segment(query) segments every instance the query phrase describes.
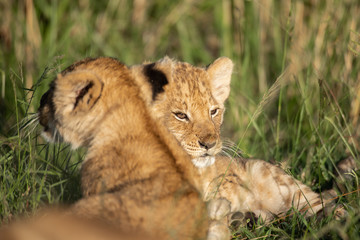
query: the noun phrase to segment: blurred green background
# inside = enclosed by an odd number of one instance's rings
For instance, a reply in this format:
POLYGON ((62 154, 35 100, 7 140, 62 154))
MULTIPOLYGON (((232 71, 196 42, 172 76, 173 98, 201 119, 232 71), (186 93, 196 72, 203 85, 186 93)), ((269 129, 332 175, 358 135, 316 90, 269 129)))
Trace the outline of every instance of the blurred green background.
MULTIPOLYGON (((281 164, 289 173, 311 186, 316 192, 332 187, 336 178, 336 163, 349 156, 359 162, 360 70, 360 2, 356 0, 301 1, 253 0, 187 0, 183 1, 145 0, 76 1, 64 0, 0 0, 0 215, 3 222, 7 222, 17 215, 38 208, 39 204, 58 202, 72 202, 80 197, 78 182, 78 168, 85 150, 71 151, 68 146, 47 144, 40 138, 35 124, 30 121, 39 104, 40 98, 56 74, 73 62, 86 57, 109 56, 116 57, 128 65, 157 60, 165 55, 200 66, 205 66, 221 56, 229 56, 235 63, 232 86, 223 128, 223 137, 233 143, 245 156, 261 158, 281 164)), ((330 219, 324 222, 308 221, 302 218, 250 231, 242 228, 242 235, 248 237, 294 238, 301 237, 353 239, 359 237, 359 198, 356 192, 340 199, 350 211, 349 217, 341 223, 330 219)), ((346 183, 345 193, 357 189, 357 175, 355 181, 346 183)))

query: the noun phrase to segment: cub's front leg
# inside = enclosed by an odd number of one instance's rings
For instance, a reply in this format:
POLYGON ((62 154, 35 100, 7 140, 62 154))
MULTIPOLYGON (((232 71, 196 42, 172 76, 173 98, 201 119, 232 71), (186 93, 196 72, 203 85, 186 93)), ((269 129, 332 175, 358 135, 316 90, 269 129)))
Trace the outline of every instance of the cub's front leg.
POLYGON ((225 240, 230 239, 231 234, 229 229, 228 226, 228 219, 227 219, 231 209, 231 204, 227 199, 223 198, 218 198, 220 199, 214 199, 209 201, 208 203, 208 207, 207 207, 210 220, 210 224, 208 234, 207 240, 225 240))

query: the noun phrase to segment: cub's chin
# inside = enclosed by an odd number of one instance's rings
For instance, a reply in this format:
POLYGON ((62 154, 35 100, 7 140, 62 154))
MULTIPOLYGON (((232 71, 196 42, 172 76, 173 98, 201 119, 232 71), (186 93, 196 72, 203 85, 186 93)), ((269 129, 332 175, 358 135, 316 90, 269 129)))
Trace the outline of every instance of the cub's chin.
POLYGON ((214 164, 215 162, 215 156, 204 156, 202 157, 193 158, 192 161, 192 162, 195 166, 196 167, 202 169, 200 168, 205 168, 210 166, 214 164))
POLYGON ((52 143, 56 142, 54 138, 51 133, 44 131, 41 133, 41 135, 45 140, 46 141, 52 143))
POLYGON ((59 134, 55 128, 53 128, 46 126, 47 127, 42 127, 44 128, 41 133, 41 135, 47 142, 54 143, 59 143, 64 141, 63 137, 59 134))

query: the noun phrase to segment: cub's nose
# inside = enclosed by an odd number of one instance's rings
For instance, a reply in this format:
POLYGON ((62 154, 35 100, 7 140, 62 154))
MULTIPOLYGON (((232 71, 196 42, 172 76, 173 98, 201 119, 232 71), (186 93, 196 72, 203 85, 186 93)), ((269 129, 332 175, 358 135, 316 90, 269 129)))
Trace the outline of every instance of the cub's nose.
POLYGON ((216 142, 215 141, 213 142, 204 142, 198 141, 199 144, 201 148, 205 148, 206 150, 210 149, 215 146, 216 142))

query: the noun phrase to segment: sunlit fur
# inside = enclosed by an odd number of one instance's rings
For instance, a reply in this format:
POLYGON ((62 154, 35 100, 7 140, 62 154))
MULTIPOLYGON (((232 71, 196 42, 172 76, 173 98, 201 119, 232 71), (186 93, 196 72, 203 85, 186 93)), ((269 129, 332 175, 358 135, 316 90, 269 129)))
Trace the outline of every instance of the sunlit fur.
POLYGON ((51 140, 59 134, 62 140, 69 143, 75 148, 81 146, 88 148, 87 155, 81 169, 81 181, 84 198, 71 207, 71 213, 79 216, 104 222, 122 230, 144 233, 164 239, 205 239, 208 228, 208 220, 206 207, 198 192, 192 185, 192 176, 197 173, 185 151, 181 148, 176 140, 165 127, 153 120, 147 109, 142 95, 128 68, 113 58, 98 58, 96 59, 85 59, 74 64, 59 74, 55 80, 51 83, 49 91, 42 96, 38 117, 44 132, 51 140))
POLYGON ((158 118, 173 134, 192 158, 192 162, 197 165, 200 175, 197 181, 198 188, 202 191, 205 200, 220 198, 228 199, 231 203, 231 211, 249 212, 254 213, 257 218, 261 218, 265 221, 270 221, 275 216, 281 216, 293 208, 300 210, 307 216, 317 213, 324 207, 319 194, 314 192, 304 184, 285 173, 281 168, 261 160, 250 160, 237 157, 233 154, 218 154, 222 147, 228 151, 232 149, 227 146, 221 146, 220 131, 224 109, 224 102, 228 96, 228 92, 220 99, 216 99, 218 89, 214 87, 214 81, 224 89, 230 88, 230 81, 232 69, 232 64, 229 59, 223 58, 216 61, 207 68, 195 67, 187 63, 179 62, 167 58, 156 63, 164 72, 168 72, 169 82, 164 88, 165 92, 160 94, 150 106, 158 118), (199 145, 200 137, 205 135, 217 143, 211 151, 203 148, 199 145), (179 121, 173 114, 178 111, 186 113, 189 117, 189 121, 179 121), (221 69, 222 77, 217 79, 208 73, 217 69, 221 69), (209 113, 214 107, 219 109, 219 113, 213 118, 209 113), (216 156, 215 161, 209 156, 216 156))
MULTIPOLYGON (((156 62, 134 66, 130 67, 135 80, 141 88, 152 114, 161 123, 165 125, 176 138, 189 155, 193 158, 203 157, 211 162, 209 157, 221 152, 222 146, 220 135, 220 127, 223 119, 224 103, 229 94, 231 75, 233 64, 229 58, 223 57, 217 59, 211 64, 207 68, 195 67, 188 63, 182 62, 178 62, 167 57, 156 62), (166 78, 167 83, 163 85, 163 91, 160 91, 155 97, 147 93, 151 92, 148 82, 154 83, 158 79, 151 79, 151 76, 144 74, 149 66, 161 72, 166 78), (181 119, 176 113, 186 114, 187 118, 181 119)), ((220 235, 223 236, 225 231, 223 227, 215 228, 210 228, 209 235, 216 236, 220 235)), ((225 206, 217 207, 214 209, 209 209, 209 212, 220 216, 224 213, 217 209, 226 209, 226 203, 225 206)), ((202 177, 197 175, 194 178, 196 186, 203 192, 203 188, 199 181, 202 177)), ((214 204, 210 206, 218 206, 214 204)))
MULTIPOLYGON (((230 81, 233 64, 230 59, 224 57, 218 59, 207 68, 194 67, 188 63, 174 61, 167 57, 155 63, 155 67, 165 74, 169 83, 163 86, 164 92, 157 95, 155 101, 149 99, 149 104, 153 114, 163 121, 168 128, 178 140, 184 149, 193 157, 198 157, 217 154, 221 151, 222 143, 219 135, 220 131, 220 127, 223 119, 224 102, 228 95, 230 90, 230 81), (177 119, 176 113, 181 113, 186 114, 187 119, 181 120, 177 119), (216 114, 211 114, 213 109, 216 114)), ((132 67, 136 81, 145 82, 141 72, 144 65, 132 67)))

